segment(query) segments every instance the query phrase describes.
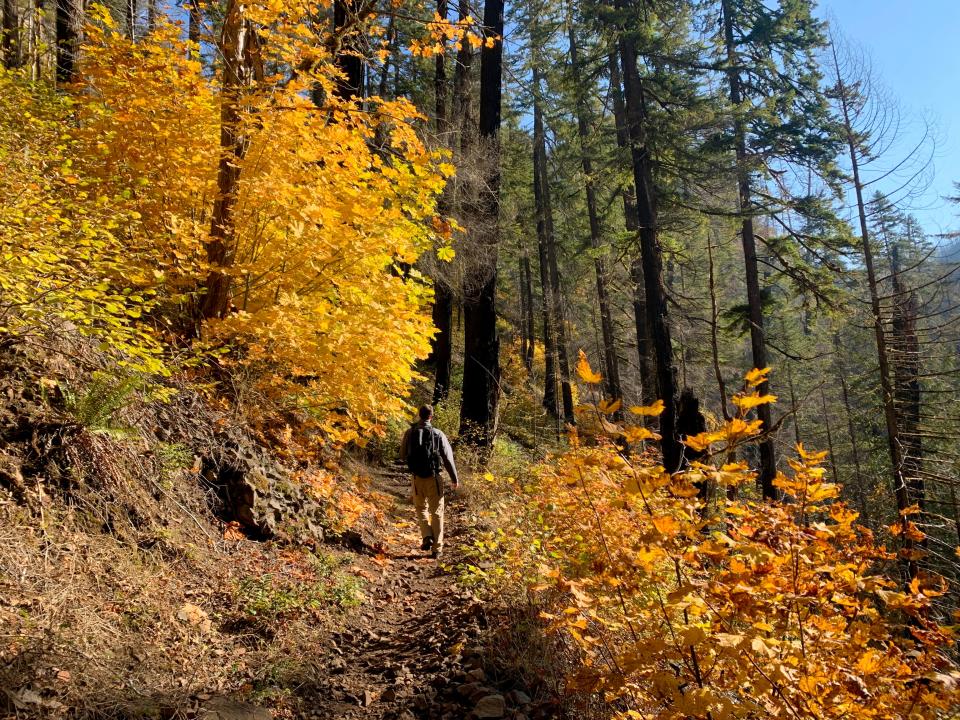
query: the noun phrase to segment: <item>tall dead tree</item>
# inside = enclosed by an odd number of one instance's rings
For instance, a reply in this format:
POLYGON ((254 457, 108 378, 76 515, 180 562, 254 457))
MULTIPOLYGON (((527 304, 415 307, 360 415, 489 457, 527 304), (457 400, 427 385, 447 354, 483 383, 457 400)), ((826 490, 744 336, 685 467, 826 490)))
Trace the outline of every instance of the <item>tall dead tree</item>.
POLYGON ((500 162, 500 144, 504 0, 486 0, 484 11, 484 30, 496 39, 494 43, 484 46, 481 52, 479 134, 486 159, 485 172, 487 181, 479 206, 480 219, 478 245, 483 254, 477 290, 464 298, 464 374, 460 421, 461 436, 476 446, 483 462, 489 457, 495 437, 500 385, 499 344, 496 321, 496 295, 501 173, 500 162))
MULTIPOLYGON (((860 84, 845 77, 836 38, 831 38, 831 57, 836 83, 831 92, 840 114, 850 162, 850 180, 855 198, 859 223, 860 238, 868 289, 871 315, 877 354, 881 395, 892 474, 894 495, 898 511, 902 514, 910 505, 910 501, 905 470, 900 427, 888 350, 888 341, 884 323, 878 279, 875 267, 871 234, 867 219, 867 208, 860 168, 862 159, 870 154, 870 144, 874 139, 870 137, 869 128, 857 127, 857 120, 866 106, 866 99, 861 93, 863 88, 860 84)), ((919 570, 913 540, 908 532, 901 532, 902 557, 909 579, 916 577, 919 570)), ((905 530, 909 518, 901 515, 901 521, 905 530)))

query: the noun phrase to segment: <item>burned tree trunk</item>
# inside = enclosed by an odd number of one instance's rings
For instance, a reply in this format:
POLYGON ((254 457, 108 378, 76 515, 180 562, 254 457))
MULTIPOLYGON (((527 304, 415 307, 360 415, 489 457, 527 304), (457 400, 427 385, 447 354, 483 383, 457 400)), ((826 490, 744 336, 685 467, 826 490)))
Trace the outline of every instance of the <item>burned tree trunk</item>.
POLYGON ((495 436, 499 398, 500 375, 496 304, 497 262, 499 235, 500 185, 501 181, 499 135, 501 120, 502 73, 503 0, 486 0, 484 12, 484 27, 497 39, 491 46, 485 45, 481 53, 481 71, 479 133, 487 160, 487 184, 479 207, 481 219, 479 244, 484 251, 479 290, 464 299, 465 360, 460 422, 461 436, 478 447, 483 461, 489 458, 495 436))

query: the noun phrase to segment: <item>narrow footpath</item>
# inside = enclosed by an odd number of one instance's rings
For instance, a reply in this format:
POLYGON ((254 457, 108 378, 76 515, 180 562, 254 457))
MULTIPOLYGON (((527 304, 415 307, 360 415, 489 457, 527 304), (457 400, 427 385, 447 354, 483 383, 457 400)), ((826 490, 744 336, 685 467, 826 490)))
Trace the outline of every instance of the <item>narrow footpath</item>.
POLYGON ((517 720, 552 717, 534 706, 529 695, 504 678, 497 678, 485 660, 480 641, 487 622, 482 601, 458 585, 454 574, 468 531, 464 526, 464 507, 455 496, 447 495, 445 551, 439 562, 419 550, 420 539, 409 494, 409 477, 404 473, 389 467, 373 478, 374 488, 396 499, 387 512, 387 524, 380 555, 359 555, 356 569, 367 581, 365 602, 330 639, 325 658, 328 674, 317 681, 313 717, 328 720, 364 719, 369 720, 452 720, 462 718, 505 718, 517 720))

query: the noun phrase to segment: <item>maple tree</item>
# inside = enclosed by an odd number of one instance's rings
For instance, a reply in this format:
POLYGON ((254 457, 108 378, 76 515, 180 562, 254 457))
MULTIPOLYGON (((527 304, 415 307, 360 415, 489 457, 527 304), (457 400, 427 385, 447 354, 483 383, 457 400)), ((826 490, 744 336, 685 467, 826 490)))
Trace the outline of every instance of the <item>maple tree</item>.
MULTIPOLYGON (((223 72, 210 77, 178 25, 160 19, 152 33, 136 42, 124 34, 106 9, 93 6, 70 96, 56 99, 8 74, 3 76, 2 101, 8 108, 26 101, 34 127, 3 126, 4 154, 12 157, 30 147, 29 160, 13 163, 3 182, 28 189, 2 208, 4 224, 30 225, 30 232, 6 232, 8 270, 4 283, 32 291, 61 316, 102 335, 117 353, 137 358, 146 371, 158 370, 164 344, 181 344, 196 332, 196 307, 211 299, 210 278, 217 278, 223 309, 207 314, 193 348, 244 382, 248 398, 266 399, 270 408, 300 411, 319 420, 326 437, 340 443, 376 432, 382 422, 402 410, 417 359, 426 355, 432 330, 427 309, 433 289, 418 273, 402 270, 435 247, 448 259, 450 225, 436 216, 436 200, 453 168, 423 143, 418 126, 425 118, 406 100, 342 98, 336 91, 343 73, 329 44, 316 42, 332 29, 310 21, 317 8, 309 2, 273 2, 234 7, 249 28, 257 66, 269 68, 231 86, 223 72), (45 282, 69 288, 73 305, 43 284, 13 272, 30 263, 45 282), (223 166, 233 175, 228 222, 224 213, 223 166), (217 141, 225 131, 244 146, 241 154, 217 141), (80 235, 58 256, 66 232, 80 235), (47 207, 52 211, 28 214, 24 207, 47 207)), ((29 298, 10 295, 9 332, 28 321, 29 298)), ((452 42, 469 42, 466 27, 435 24, 424 31, 452 42)), ((358 29, 376 34, 372 20, 358 29)))

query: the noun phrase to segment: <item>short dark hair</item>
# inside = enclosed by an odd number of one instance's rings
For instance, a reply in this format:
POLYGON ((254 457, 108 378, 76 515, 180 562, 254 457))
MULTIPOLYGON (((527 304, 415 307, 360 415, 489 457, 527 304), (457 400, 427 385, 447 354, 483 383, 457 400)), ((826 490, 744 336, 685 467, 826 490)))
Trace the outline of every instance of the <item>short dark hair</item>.
POLYGON ((432 418, 434 411, 432 406, 428 404, 424 404, 419 408, 418 413, 420 420, 425 421, 429 420, 432 418))

